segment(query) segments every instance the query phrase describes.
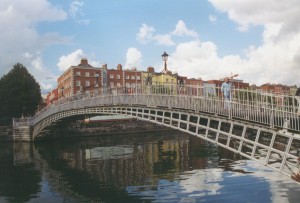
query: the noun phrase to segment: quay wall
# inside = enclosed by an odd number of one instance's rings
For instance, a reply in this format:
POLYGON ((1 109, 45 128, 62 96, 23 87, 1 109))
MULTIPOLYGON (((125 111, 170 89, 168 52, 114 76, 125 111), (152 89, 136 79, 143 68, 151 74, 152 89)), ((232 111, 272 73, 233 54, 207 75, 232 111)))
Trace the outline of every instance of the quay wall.
POLYGON ((53 127, 51 127, 40 137, 42 138, 37 138, 38 140, 43 139, 47 140, 48 139, 54 139, 67 138, 69 139, 76 138, 93 137, 105 135, 120 134, 146 132, 155 132, 168 131, 173 130, 161 125, 135 119, 126 119, 122 120, 113 120, 88 122, 74 122, 68 123, 62 122, 53 127))
POLYGON ((12 126, 0 126, 0 142, 5 142, 14 140, 13 139, 13 131, 12 126))

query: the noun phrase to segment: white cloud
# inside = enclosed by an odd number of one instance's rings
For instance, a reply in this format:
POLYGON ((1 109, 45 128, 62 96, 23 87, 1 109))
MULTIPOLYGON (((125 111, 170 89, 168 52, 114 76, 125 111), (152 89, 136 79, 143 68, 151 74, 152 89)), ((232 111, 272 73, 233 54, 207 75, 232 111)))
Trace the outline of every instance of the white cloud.
POLYGON ((126 69, 130 69, 134 67, 139 68, 141 64, 142 59, 142 55, 140 51, 137 49, 132 47, 128 49, 126 55, 126 60, 125 67, 126 69))
POLYGON ((260 85, 269 82, 300 86, 300 26, 295 19, 299 19, 300 15, 300 4, 296 1, 289 0, 284 2, 271 0, 266 2, 267 7, 261 7, 261 1, 255 0, 242 1, 236 0, 209 0, 217 9, 228 13, 229 18, 237 23, 239 31, 247 31, 251 26, 262 25, 264 28, 261 38, 261 45, 255 47, 250 44, 245 50, 246 57, 242 57, 238 55, 229 55, 222 57, 218 56, 217 44, 210 42, 202 42, 198 40, 177 44, 175 53, 170 54, 169 61, 169 67, 180 74, 195 78, 200 77, 206 80, 211 79, 219 79, 228 76, 232 73, 240 74, 239 78, 245 81, 260 85))
POLYGON ((300 48, 300 24, 297 22, 300 17, 300 6, 299 1, 292 0, 280 1, 268 0, 264 1, 265 6, 262 5, 260 0, 249 0, 245 1, 233 0, 209 0, 216 8, 224 12, 228 13, 228 17, 239 25, 238 29, 245 32, 250 26, 261 25, 265 28, 262 37, 262 44, 255 49, 252 48, 248 49, 248 58, 242 70, 247 70, 248 74, 251 74, 251 79, 260 83, 267 82, 277 82, 289 84, 299 84, 300 70, 300 63, 297 59, 300 48), (254 74, 249 73, 254 70, 254 74))
POLYGON ((66 56, 62 56, 59 58, 59 62, 57 63, 57 67, 58 65, 60 71, 64 71, 68 69, 69 67, 78 65, 83 57, 84 58, 85 58, 85 54, 82 49, 77 49, 77 50, 71 53, 66 56))
POLYGON ((153 34, 155 31, 155 29, 151 26, 146 25, 148 24, 143 24, 141 28, 140 26, 139 33, 137 35, 137 41, 138 41, 143 44, 145 44, 151 42, 153 39, 153 34))
POLYGON ((38 23, 45 22, 64 21, 67 17, 67 13, 63 10, 56 7, 47 0, 28 0, 24 1, 14 0, 1 0, 0 5, 0 26, 2 29, 0 33, 0 39, 1 43, 0 50, 0 75, 7 73, 17 62, 22 63, 35 78, 38 82, 45 81, 45 84, 49 82, 49 76, 54 76, 47 69, 43 63, 42 54, 46 48, 55 44, 67 43, 69 39, 54 32, 50 33, 39 33, 36 28, 38 23))
POLYGON ((298 20, 300 17, 300 5, 298 0, 287 0, 283 1, 277 0, 265 0, 263 4, 267 6, 263 6, 261 0, 246 0, 242 1, 238 0, 209 0, 215 7, 221 11, 228 13, 228 17, 232 20, 239 24, 239 30, 246 31, 250 25, 262 25, 264 26, 270 24, 282 24, 282 32, 290 32, 299 31, 300 27, 298 20))
POLYGON ((46 93, 52 90, 53 88, 54 90, 54 88, 53 84, 45 83, 41 82, 43 83, 40 83, 41 89, 45 90, 42 92, 46 93))
POLYGON ((187 29, 186 25, 185 25, 184 21, 180 20, 179 20, 174 30, 169 33, 165 34, 155 34, 155 28, 146 24, 143 24, 139 31, 136 38, 140 43, 145 44, 152 42, 154 42, 160 45, 173 46, 177 44, 173 41, 172 36, 178 36, 183 37, 185 36, 197 38, 199 36, 198 35, 195 31, 187 29))
POLYGON ((217 17, 213 15, 209 15, 209 20, 213 23, 217 21, 217 17))
POLYGON ((170 35, 168 34, 164 34, 166 35, 156 35, 152 38, 156 41, 157 44, 171 46, 175 45, 175 42, 172 40, 170 35))
POLYGON ((185 25, 184 21, 180 20, 179 20, 174 31, 173 31, 170 33, 176 36, 185 36, 198 37, 198 35, 195 31, 187 29, 186 25, 185 25))
POLYGON ((85 14, 82 7, 84 6, 84 2, 82 1, 74 0, 76 1, 73 1, 70 5, 69 13, 72 18, 75 19, 77 23, 82 24, 89 24, 90 22, 90 20, 88 19, 84 19, 85 15, 85 14))
MULTIPOLYGON (((68 69, 68 68, 72 66, 76 66, 79 64, 80 64, 82 58, 87 58, 86 56, 89 54, 84 53, 84 51, 80 49, 78 49, 73 52, 65 56, 61 56, 59 59, 59 63, 58 61, 57 65, 58 66, 60 71, 64 71, 68 69)), ((88 58, 88 63, 93 66, 95 67, 99 67, 100 66, 100 62, 96 61, 94 61, 88 58)))

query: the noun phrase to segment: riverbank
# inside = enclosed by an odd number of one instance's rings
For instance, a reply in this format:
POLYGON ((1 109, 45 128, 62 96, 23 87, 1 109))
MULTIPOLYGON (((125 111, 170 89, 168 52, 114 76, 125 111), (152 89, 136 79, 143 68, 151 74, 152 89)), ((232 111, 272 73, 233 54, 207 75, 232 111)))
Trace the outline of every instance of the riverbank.
POLYGON ((44 133, 40 140, 59 139, 77 139, 107 135, 116 134, 138 133, 149 132, 153 132, 170 131, 171 129, 161 125, 135 119, 123 119, 121 120, 109 120, 94 122, 71 122, 63 121, 48 129, 44 133))
POLYGON ((12 141, 13 133, 12 126, 0 126, 0 142, 5 142, 12 141))
MULTIPOLYGON (((62 121, 51 127, 46 130, 43 135, 37 140, 62 139, 64 138, 73 139, 89 137, 94 137, 102 135, 108 135, 122 133, 122 134, 131 133, 155 132, 168 131, 171 129, 161 125, 150 123, 150 122, 133 119, 122 119, 120 120, 104 120, 96 122, 78 122, 62 121)), ((8 142, 13 140, 13 131, 12 126, 0 126, 0 142, 8 142)))

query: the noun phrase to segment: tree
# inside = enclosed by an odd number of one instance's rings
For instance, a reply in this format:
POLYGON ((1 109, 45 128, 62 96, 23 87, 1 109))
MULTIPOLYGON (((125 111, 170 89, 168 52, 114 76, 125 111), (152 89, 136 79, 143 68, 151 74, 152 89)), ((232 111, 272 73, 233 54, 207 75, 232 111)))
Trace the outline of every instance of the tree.
POLYGON ((0 80, 0 118, 6 120, 10 120, 13 118, 18 118, 22 116, 33 116, 37 108, 41 101, 41 93, 40 86, 33 77, 21 63, 17 63, 9 73, 3 76, 0 80))

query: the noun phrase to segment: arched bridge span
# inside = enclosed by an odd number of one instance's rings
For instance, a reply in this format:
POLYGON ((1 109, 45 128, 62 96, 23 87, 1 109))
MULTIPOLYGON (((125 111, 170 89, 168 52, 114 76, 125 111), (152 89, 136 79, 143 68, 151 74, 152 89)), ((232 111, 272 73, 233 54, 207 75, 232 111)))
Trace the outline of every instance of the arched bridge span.
MULTIPOLYGON (((191 89, 179 87, 175 89, 160 86, 156 88, 150 87, 136 90, 134 94, 127 94, 126 88, 107 91, 102 90, 101 94, 85 94, 59 101, 55 105, 40 112, 28 122, 33 127, 32 138, 34 140, 44 128, 63 118, 75 115, 108 114, 114 114, 127 115, 139 119, 159 124, 191 134, 230 150, 247 158, 255 160, 276 170, 288 175, 293 175, 298 174, 299 170, 300 141, 299 128, 299 116, 297 111, 298 105, 293 99, 288 99, 288 105, 281 108, 275 105, 272 99, 276 100, 276 97, 272 98, 267 97, 267 101, 263 104, 267 106, 262 107, 262 101, 265 99, 260 95, 261 102, 248 99, 248 101, 243 100, 246 94, 239 92, 235 92, 236 98, 230 102, 230 109, 224 109, 224 102, 217 94, 213 96, 209 95, 205 95, 205 90, 195 87, 191 89), (269 105, 269 100, 274 107, 269 105)), ((281 98, 279 103, 284 104, 285 100, 281 98)))

